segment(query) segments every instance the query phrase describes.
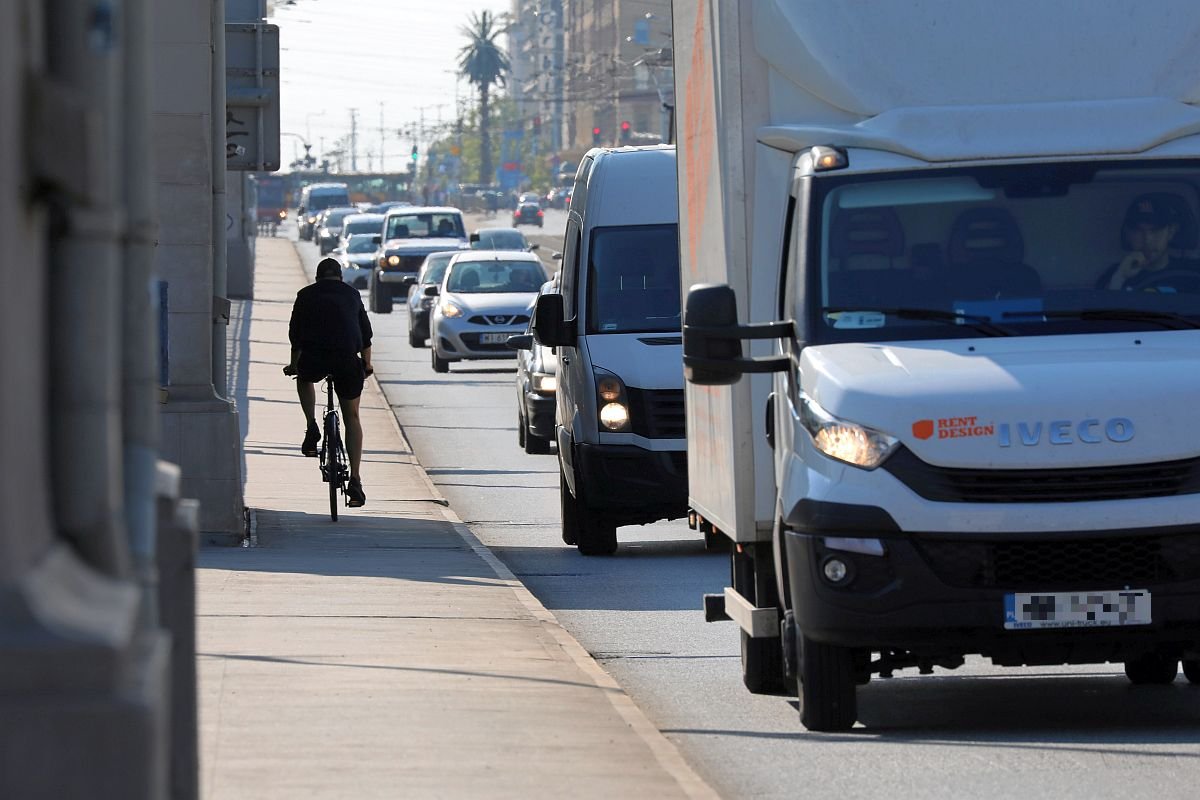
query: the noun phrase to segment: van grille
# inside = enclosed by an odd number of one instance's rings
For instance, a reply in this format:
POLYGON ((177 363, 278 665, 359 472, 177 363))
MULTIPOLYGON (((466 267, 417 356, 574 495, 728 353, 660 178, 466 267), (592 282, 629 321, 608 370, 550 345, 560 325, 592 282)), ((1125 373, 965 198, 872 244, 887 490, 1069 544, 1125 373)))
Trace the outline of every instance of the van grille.
POLYGON ((1082 502, 1172 496, 1200 493, 1200 458, 1167 462, 1082 468, 1046 469, 966 469, 938 467, 924 462, 903 446, 884 462, 883 468, 925 499, 944 502, 987 503, 1025 503, 1082 502))
POLYGON ((1200 579, 1200 533, 1165 535, 1124 535, 1075 539, 986 542, 974 540, 948 540, 915 534, 912 539, 918 551, 938 577, 947 584, 960 587, 1044 590, 1069 589, 1099 589, 1109 586, 1145 586, 1200 579))
POLYGON ((631 422, 634 433, 650 438, 685 438, 686 434, 684 402, 684 390, 649 390, 630 388, 627 391, 630 404, 631 422))

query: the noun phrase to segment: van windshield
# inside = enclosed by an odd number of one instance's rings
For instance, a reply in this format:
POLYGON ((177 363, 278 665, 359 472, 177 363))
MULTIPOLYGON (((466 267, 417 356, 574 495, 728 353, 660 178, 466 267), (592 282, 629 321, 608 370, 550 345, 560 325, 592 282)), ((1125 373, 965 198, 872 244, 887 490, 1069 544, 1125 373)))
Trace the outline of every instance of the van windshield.
POLYGON ((881 175, 818 176, 813 183, 813 212, 820 235, 811 237, 807 263, 820 265, 795 292, 796 302, 807 302, 812 342, 874 341, 1200 328, 1200 168, 1190 162, 1131 163, 1026 165, 881 175))
POLYGON ((587 329, 589 333, 681 332, 679 251, 676 224, 596 228, 593 232, 589 249, 587 329))
POLYGON ((310 192, 308 211, 314 211, 323 210, 328 208, 348 206, 352 205, 348 194, 345 190, 332 190, 334 191, 310 192))

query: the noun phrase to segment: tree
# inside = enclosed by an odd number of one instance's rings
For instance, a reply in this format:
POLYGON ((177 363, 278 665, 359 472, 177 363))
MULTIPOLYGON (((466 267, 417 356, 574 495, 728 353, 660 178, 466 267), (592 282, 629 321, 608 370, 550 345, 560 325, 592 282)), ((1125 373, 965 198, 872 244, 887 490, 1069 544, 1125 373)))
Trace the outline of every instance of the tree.
POLYGON ((504 86, 505 74, 511 70, 509 59, 495 42, 508 28, 487 10, 470 16, 469 24, 459 29, 470 41, 459 52, 460 75, 467 79, 468 83, 476 86, 479 94, 480 166, 479 183, 484 184, 493 183, 493 172, 489 106, 491 86, 504 86))

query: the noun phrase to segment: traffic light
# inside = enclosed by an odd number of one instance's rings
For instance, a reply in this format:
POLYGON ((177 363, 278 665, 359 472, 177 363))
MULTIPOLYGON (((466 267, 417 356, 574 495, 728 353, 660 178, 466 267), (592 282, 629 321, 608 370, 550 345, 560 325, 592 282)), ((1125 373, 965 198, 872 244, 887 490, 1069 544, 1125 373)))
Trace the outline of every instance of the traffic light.
POLYGON ((631 141, 631 123, 628 121, 622 121, 620 125, 620 138, 622 143, 627 144, 631 141))
POLYGON ((598 125, 592 128, 593 146, 599 146, 601 143, 601 129, 598 125))
POLYGON ((418 148, 416 144, 414 144, 411 151, 411 159, 414 165, 415 165, 418 160, 418 148))

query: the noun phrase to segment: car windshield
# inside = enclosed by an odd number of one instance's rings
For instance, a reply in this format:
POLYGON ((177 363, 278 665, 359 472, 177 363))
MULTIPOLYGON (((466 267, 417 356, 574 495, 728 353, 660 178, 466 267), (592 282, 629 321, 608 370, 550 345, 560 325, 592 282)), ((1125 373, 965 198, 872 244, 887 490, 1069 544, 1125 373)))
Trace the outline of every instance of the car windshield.
POLYGON ((528 248, 528 243, 524 235, 517 231, 509 229, 500 229, 502 230, 481 231, 479 235, 478 249, 513 250, 524 250, 528 248))
POLYGON ((592 333, 658 332, 677 332, 681 330, 679 260, 676 224, 597 228, 593 233, 589 254, 588 277, 588 331, 592 333))
POLYGON ((326 212, 325 221, 326 226, 339 226, 348 215, 359 213, 357 209, 337 209, 326 212))
POLYGON ((539 262, 526 260, 515 261, 498 260, 494 261, 461 261, 454 264, 447 278, 447 290, 456 293, 523 293, 536 294, 547 278, 539 262))
POLYGON ((425 269, 422 279, 422 283, 430 283, 428 284, 440 283, 450 262, 453 257, 454 253, 445 253, 443 254, 433 254, 427 257, 425 261, 425 269))
POLYGON ((820 265, 796 291, 797 302, 808 302, 809 342, 876 341, 1006 335, 1039 335, 1200 327, 1200 168, 1188 163, 1091 163, 986 167, 902 175, 817 176, 812 207, 820 237, 812 237, 808 263, 820 265))
POLYGON ((371 220, 356 220, 346 221, 343 227, 343 233, 346 235, 369 233, 377 235, 382 234, 383 222, 382 218, 371 220))
POLYGON ((385 239, 428 238, 465 238, 461 217, 457 212, 429 212, 427 213, 395 214, 387 217, 385 239))
POLYGON ((374 242, 374 236, 367 234, 353 235, 349 241, 346 249, 347 253, 354 254, 370 253, 376 250, 377 246, 374 242))

